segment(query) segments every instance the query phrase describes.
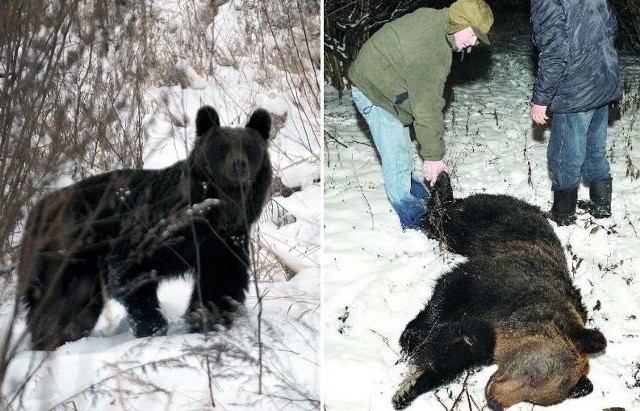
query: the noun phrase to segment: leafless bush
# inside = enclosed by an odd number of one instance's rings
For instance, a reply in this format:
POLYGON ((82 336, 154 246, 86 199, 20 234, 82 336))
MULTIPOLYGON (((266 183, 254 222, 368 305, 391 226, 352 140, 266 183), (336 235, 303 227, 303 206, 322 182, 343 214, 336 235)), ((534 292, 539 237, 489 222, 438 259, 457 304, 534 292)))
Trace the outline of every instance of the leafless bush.
POLYGON ((618 17, 621 34, 628 45, 638 53, 640 53, 640 3, 636 0, 612 0, 611 2, 615 7, 618 17))
MULTIPOLYGON (((247 391, 256 389, 253 369, 260 365, 261 360, 254 348, 258 342, 258 333, 248 332, 237 335, 227 334, 224 338, 215 340, 207 338, 183 341, 181 349, 175 352, 162 354, 152 360, 141 360, 140 355, 149 346, 148 341, 142 341, 132 347, 115 360, 105 362, 101 373, 102 377, 88 383, 86 387, 52 405, 48 405, 50 411, 80 409, 77 404, 93 404, 100 408, 100 404, 110 403, 109 409, 130 409, 132 400, 152 399, 156 404, 166 400, 166 409, 171 409, 170 405, 175 394, 164 382, 162 376, 175 372, 189 371, 197 376, 193 381, 201 387, 205 381, 209 389, 209 404, 202 402, 201 407, 214 409, 216 405, 216 386, 219 379, 232 379, 244 381, 247 391)), ((264 360, 264 371, 272 380, 269 388, 286 391, 290 397, 289 401, 309 403, 309 409, 317 409, 319 402, 315 394, 310 389, 280 373, 275 362, 277 351, 284 348, 269 338, 264 360)), ((21 397, 22 392, 5 400, 2 410, 29 410, 21 397)), ((271 325, 266 323, 267 332, 273 335, 279 333, 271 325)), ((266 397, 274 395, 274 399, 287 403, 287 398, 279 398, 271 393, 265 393, 266 397)))
POLYGON ((625 81, 624 88, 624 95, 618 106, 621 116, 628 118, 628 126, 624 127, 622 131, 622 135, 624 139, 624 154, 627 167, 626 176, 636 179, 640 179, 640 169, 633 161, 634 156, 632 154, 634 148, 633 144, 636 139, 639 120, 640 122, 640 88, 635 84, 631 84, 631 82, 625 81))
POLYGON ((91 7, 78 0, 64 3, 10 0, 3 3, 0 16, 4 33, 0 38, 1 79, 0 110, 0 178, 4 191, 0 201, 0 254, 4 276, 10 271, 17 230, 27 205, 44 190, 50 188, 65 172, 77 177, 113 168, 114 164, 137 167, 142 165, 142 145, 144 138, 142 127, 143 106, 139 88, 145 73, 147 51, 143 41, 127 42, 125 31, 115 30, 116 20, 127 18, 109 11, 106 1, 98 1, 91 7))
MULTIPOLYGON (((89 3, 79 0, 44 2, 37 0, 6 0, 0 6, 0 178, 3 193, 0 197, 0 276, 10 281, 16 265, 16 251, 26 213, 34 201, 64 178, 79 178, 118 166, 137 167, 142 166, 142 146, 144 139, 142 124, 144 110, 141 92, 148 56, 144 3, 128 10, 117 7, 105 0, 89 3)), ((0 343, 0 384, 12 354, 11 350, 12 322, 0 343)), ((1 287, 0 292, 4 300, 10 295, 15 302, 13 322, 18 314, 18 293, 8 287, 1 287)))
MULTIPOLYGON (((320 114, 320 52, 319 2, 315 0, 298 0, 293 3, 280 2, 270 3, 255 1, 251 2, 256 18, 255 23, 246 28, 256 38, 263 35, 264 41, 255 43, 258 58, 265 63, 262 66, 262 80, 264 85, 286 91, 299 116, 304 122, 295 135, 281 137, 293 140, 306 149, 307 153, 312 156, 318 156, 320 128, 322 121, 320 114), (285 73, 284 78, 275 73, 285 73)), ((276 118, 276 123, 285 122, 286 118, 276 118)))

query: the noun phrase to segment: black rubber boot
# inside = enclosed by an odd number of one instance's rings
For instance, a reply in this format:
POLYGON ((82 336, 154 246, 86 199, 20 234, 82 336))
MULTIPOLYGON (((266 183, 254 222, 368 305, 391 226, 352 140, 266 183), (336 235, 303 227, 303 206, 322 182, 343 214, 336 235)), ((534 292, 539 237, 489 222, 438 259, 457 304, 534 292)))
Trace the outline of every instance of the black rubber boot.
POLYGON ((611 217, 611 203, 612 183, 612 179, 611 178, 604 180, 591 182, 589 187, 590 201, 583 201, 579 202, 579 207, 585 210, 595 218, 598 219, 611 217))
POLYGON ((558 226, 564 226, 572 224, 576 219, 576 211, 578 187, 571 189, 554 191, 554 199, 552 209, 547 214, 547 218, 548 218, 557 223, 558 226))

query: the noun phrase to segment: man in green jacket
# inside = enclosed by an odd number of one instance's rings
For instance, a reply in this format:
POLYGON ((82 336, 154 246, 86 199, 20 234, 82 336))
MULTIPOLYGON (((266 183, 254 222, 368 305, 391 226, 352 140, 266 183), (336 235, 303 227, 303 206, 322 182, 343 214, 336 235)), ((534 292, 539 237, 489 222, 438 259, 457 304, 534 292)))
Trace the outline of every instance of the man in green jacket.
POLYGON ((443 159, 445 153, 443 108, 445 104, 443 96, 444 86, 450 71, 453 51, 463 51, 475 45, 479 41, 489 45, 487 35, 493 23, 493 16, 490 8, 484 0, 457 0, 448 8, 439 9, 421 8, 384 25, 364 44, 349 71, 349 77, 353 84, 352 97, 357 108, 367 121, 375 144, 381 158, 384 180, 388 198, 398 214, 403 229, 421 229, 429 193, 419 179, 412 177, 413 161, 413 150, 408 126, 413 126, 423 161, 424 180, 433 184, 441 171, 448 171, 443 159))

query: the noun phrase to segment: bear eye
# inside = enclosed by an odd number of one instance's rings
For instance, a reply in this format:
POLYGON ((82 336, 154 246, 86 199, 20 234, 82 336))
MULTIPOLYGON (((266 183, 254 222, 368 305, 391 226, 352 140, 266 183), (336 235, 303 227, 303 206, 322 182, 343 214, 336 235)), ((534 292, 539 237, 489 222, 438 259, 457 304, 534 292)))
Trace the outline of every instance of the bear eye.
POLYGON ((212 153, 218 157, 224 157, 228 151, 229 147, 227 143, 223 142, 219 142, 213 147, 214 151, 214 153, 212 153))
POLYGON ((541 370, 532 366, 524 371, 524 379, 527 384, 532 387, 535 387, 541 384, 544 379, 544 377, 541 370))
POLYGON ((215 142, 208 146, 208 148, 203 153, 206 157, 206 162, 223 162, 227 155, 229 148, 227 144, 223 142, 215 142))
POLYGON ((248 157, 256 157, 259 153, 259 149, 258 145, 253 142, 249 142, 244 144, 244 149, 247 154, 248 157))

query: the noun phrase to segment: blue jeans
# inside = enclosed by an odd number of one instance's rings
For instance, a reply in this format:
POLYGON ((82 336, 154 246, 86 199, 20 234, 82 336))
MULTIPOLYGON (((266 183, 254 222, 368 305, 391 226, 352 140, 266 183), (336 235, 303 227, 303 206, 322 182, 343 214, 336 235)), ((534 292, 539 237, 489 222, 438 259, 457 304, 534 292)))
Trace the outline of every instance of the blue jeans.
POLYGON ((426 213, 427 205, 430 194, 422 183, 412 175, 413 165, 413 146, 411 142, 409 128, 405 126, 390 113, 374 104, 361 92, 356 87, 352 87, 352 98, 356 107, 368 123, 374 142, 381 159, 382 171, 387 195, 390 202, 399 216, 402 228, 411 229, 422 229, 422 219, 426 213))
POLYGON ((552 191, 571 189, 579 187, 581 176, 586 183, 605 180, 611 177, 609 164, 606 157, 606 143, 608 119, 608 104, 597 109, 586 112, 568 113, 555 113, 552 120, 550 136, 547 153, 548 162, 552 177, 552 191))

